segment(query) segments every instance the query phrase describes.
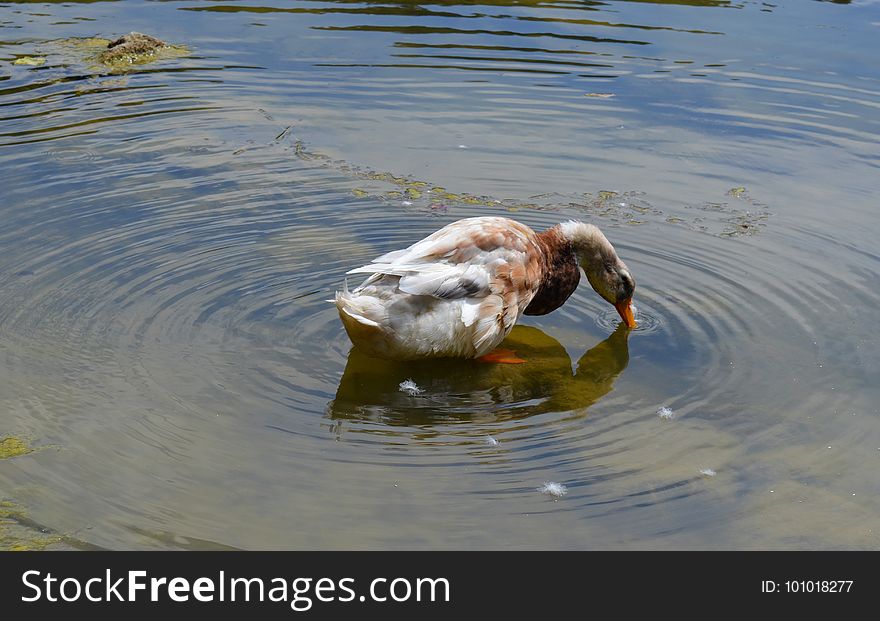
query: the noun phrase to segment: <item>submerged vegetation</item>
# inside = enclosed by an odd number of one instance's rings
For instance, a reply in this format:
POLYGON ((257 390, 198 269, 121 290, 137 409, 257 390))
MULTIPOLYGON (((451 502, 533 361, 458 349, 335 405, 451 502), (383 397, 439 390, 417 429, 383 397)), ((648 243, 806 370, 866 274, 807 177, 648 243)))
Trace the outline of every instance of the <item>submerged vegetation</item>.
MULTIPOLYGON (((704 212, 692 218, 669 216, 648 201, 644 192, 604 190, 573 195, 551 192, 530 197, 527 201, 450 191, 446 188, 427 181, 353 165, 343 160, 335 159, 306 147, 302 141, 297 140, 293 148, 297 158, 315 163, 369 184, 350 190, 355 199, 380 201, 403 206, 427 209, 435 213, 447 211, 450 207, 465 206, 501 207, 511 212, 529 209, 551 211, 575 208, 589 215, 625 225, 643 225, 654 219, 663 218, 665 222, 721 237, 734 237, 757 234, 765 225, 770 214, 766 205, 751 198, 744 187, 732 188, 725 193, 726 197, 745 204, 745 208, 726 202, 708 202, 684 207, 704 212)), ((289 126, 276 139, 273 144, 290 134, 289 126)))
POLYGON ((40 66, 46 63, 46 58, 42 57, 28 56, 22 56, 14 60, 12 64, 22 66, 40 66))
MULTIPOLYGON (((31 523, 23 510, 10 500, 4 499, 0 501, 0 551, 44 550, 49 546, 62 542, 62 537, 51 534, 31 523)), ((23 439, 13 436, 0 437, 0 461, 14 458, 34 452, 33 448, 23 439)))
POLYGON ((117 68, 148 63, 163 58, 173 58, 185 55, 187 51, 184 47, 171 45, 157 38, 137 32, 132 32, 113 41, 107 42, 106 47, 98 56, 97 60, 104 65, 117 68))
POLYGON ((38 551, 63 542, 63 537, 45 531, 30 522, 24 512, 14 503, 8 500, 0 500, 0 551, 38 551))
POLYGON ((48 41, 38 46, 37 53, 20 56, 12 61, 13 65, 28 67, 59 66, 80 62, 85 64, 93 71, 104 72, 108 70, 115 72, 124 71, 134 66, 138 66, 161 60, 178 58, 186 55, 190 52, 186 47, 167 43, 153 36, 132 32, 114 40, 100 37, 75 37, 48 41))
POLYGON ((8 436, 0 439, 0 460, 13 458, 33 452, 33 449, 22 439, 12 436, 8 436))

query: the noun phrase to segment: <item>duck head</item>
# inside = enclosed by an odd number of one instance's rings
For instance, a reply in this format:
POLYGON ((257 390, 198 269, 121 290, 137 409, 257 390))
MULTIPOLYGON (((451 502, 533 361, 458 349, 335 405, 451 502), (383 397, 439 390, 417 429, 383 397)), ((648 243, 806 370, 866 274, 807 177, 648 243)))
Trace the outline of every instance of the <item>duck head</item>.
POLYGON ((635 328, 637 324, 634 317, 631 303, 635 287, 635 281, 625 263, 620 259, 612 245, 596 226, 578 221, 570 221, 561 224, 560 229, 564 237, 570 241, 577 257, 580 266, 594 290, 604 299, 614 306, 628 328, 635 328))

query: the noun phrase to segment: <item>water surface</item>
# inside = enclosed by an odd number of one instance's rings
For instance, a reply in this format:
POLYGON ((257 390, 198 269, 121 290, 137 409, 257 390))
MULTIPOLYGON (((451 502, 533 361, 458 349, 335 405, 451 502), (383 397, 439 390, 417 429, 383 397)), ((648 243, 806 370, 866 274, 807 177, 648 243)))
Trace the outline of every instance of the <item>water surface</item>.
POLYGON ((773 549, 877 548, 880 543, 880 391, 877 387, 880 260, 874 232, 880 147, 880 5, 870 2, 435 2, 246 2, 0 3, 0 374, 0 436, 23 438, 34 451, 0 462, 0 499, 18 508, 5 519, 19 530, 45 531, 78 548, 492 549, 773 549), (600 225, 636 275, 640 330, 620 331, 614 310, 583 286, 566 306, 549 316, 526 318, 506 343, 529 362, 504 366, 442 361, 406 365, 370 359, 352 350, 329 299, 347 271, 459 218, 485 214, 512 216, 538 229, 575 217, 600 225), (135 29, 187 47, 189 54, 119 70, 94 64, 83 38, 112 38, 135 29), (538 493, 545 481, 563 483, 569 493, 560 499, 538 493), (398 385, 409 378, 424 392, 409 396, 398 385), (43 65, 13 64, 22 57, 45 58, 43 65))

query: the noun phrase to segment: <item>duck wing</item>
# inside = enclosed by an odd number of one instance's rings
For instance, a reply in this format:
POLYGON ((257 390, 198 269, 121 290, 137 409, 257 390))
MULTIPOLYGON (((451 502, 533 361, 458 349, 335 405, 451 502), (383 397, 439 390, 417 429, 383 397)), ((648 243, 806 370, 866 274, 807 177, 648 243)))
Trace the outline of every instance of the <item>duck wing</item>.
POLYGON ((538 289, 543 271, 543 256, 536 234, 528 227, 509 219, 496 217, 477 217, 454 222, 407 248, 382 255, 369 264, 348 272, 371 274, 352 294, 373 300, 385 309, 385 322, 404 322, 393 329, 396 335, 411 334, 410 340, 420 345, 430 343, 431 351, 479 356, 496 347, 509 332, 538 289))
POLYGON ((484 298, 494 294, 504 297, 527 295, 530 299, 540 271, 539 252, 534 231, 519 223, 505 218, 491 217, 478 217, 456 221, 405 249, 391 252, 377 258, 369 264, 349 271, 348 274, 365 273, 374 275, 364 285, 383 275, 399 276, 398 288, 405 293, 430 296, 443 299, 484 298))

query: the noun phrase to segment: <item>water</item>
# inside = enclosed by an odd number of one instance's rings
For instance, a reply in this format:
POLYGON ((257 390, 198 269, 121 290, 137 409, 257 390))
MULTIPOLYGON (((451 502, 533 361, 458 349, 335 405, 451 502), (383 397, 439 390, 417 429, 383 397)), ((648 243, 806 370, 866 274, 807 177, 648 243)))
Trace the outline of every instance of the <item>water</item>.
POLYGON ((880 262, 874 231, 880 146, 879 4, 871 2, 717 2, 277 3, 128 2, 124 3, 0 3, 0 374, 0 436, 23 438, 35 451, 0 462, 0 500, 17 509, 0 524, 14 544, 43 529, 62 547, 139 548, 448 549, 877 548, 880 543, 880 391, 877 387, 880 262), (601 226, 636 276, 639 330, 618 331, 615 312, 585 286, 553 315, 525 319, 506 343, 527 365, 440 361, 402 364, 369 359, 353 351, 330 303, 347 270, 416 240, 458 217, 505 214, 540 229, 573 217, 601 226), (95 65, 76 38, 117 36, 135 29, 187 47, 188 55, 115 71, 95 65), (538 491, 545 482, 560 483, 568 492, 557 498, 538 491), (42 66, 14 65, 23 56, 46 58, 42 66), (422 393, 401 392, 404 380, 414 380, 422 393), (662 405, 675 412, 669 421, 656 415, 662 405))

